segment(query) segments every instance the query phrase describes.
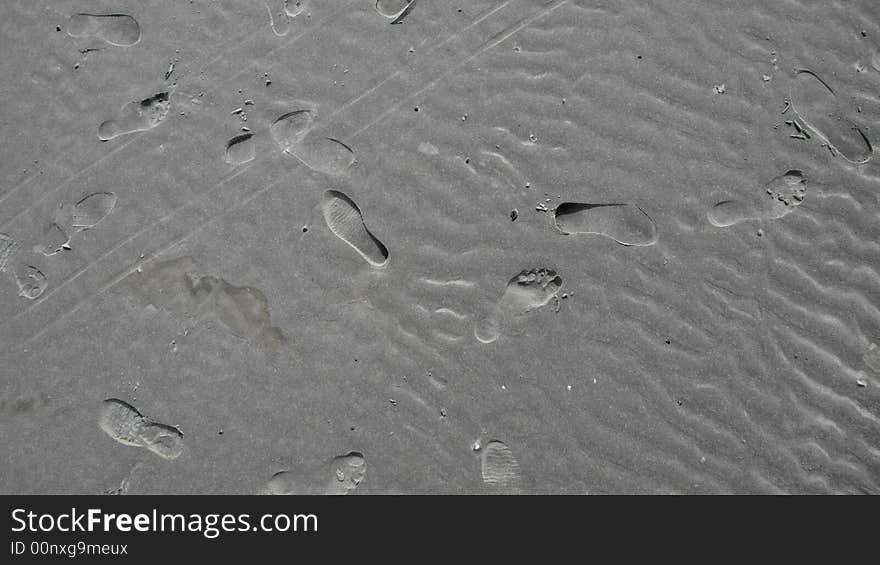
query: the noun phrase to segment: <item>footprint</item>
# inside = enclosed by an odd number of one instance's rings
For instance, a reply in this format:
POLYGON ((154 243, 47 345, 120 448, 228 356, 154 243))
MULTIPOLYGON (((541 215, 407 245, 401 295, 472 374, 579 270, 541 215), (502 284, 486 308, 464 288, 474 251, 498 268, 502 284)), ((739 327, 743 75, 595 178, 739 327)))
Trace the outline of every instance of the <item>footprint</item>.
POLYGON ((365 471, 365 460, 363 454, 356 452, 351 452, 345 455, 336 457, 331 461, 331 476, 324 493, 334 495, 345 495, 355 490, 364 479, 365 471))
POLYGON ((125 286, 141 300, 144 306, 150 305, 176 313, 198 321, 212 316, 230 333, 246 341, 276 350, 288 342, 281 328, 272 326, 268 300, 260 290, 249 287, 239 287, 231 284, 221 278, 208 275, 199 275, 195 262, 188 256, 157 263, 151 270, 141 273, 135 272, 125 279, 125 286))
POLYGON ((778 219, 788 215, 804 200, 806 193, 806 179, 800 170, 790 170, 784 174, 776 177, 764 185, 766 196, 752 201, 740 200, 725 200, 714 205, 707 213, 707 219, 715 227, 726 227, 750 220, 778 219))
POLYGON ((110 44, 118 46, 130 46, 135 44, 139 41, 141 36, 139 24, 132 16, 120 14, 99 15, 91 14, 75 14, 69 18, 67 34, 74 38, 93 37, 98 38, 110 44))
POLYGON ((33 251, 37 253, 41 253, 46 256, 52 256, 64 250, 70 250, 70 238, 66 231, 56 223, 51 223, 44 232, 42 237, 43 243, 34 246, 33 251))
POLYGON ((286 151, 291 154, 312 170, 333 176, 341 176, 346 174, 356 161, 354 153, 350 147, 338 140, 318 135, 306 135, 304 139, 286 151))
POLYGON ((591 204, 567 202, 559 205, 555 210, 554 217, 556 228, 564 234, 598 234, 612 239, 625 246, 650 246, 657 242, 658 236, 655 222, 637 205, 617 203, 607 204, 591 204))
POLYGON ((80 231, 93 228, 111 213, 115 207, 117 199, 114 193, 106 192, 98 192, 86 196, 74 205, 71 220, 71 226, 80 231))
POLYGON ((282 471, 273 475, 271 479, 266 483, 259 494, 274 495, 294 495, 309 494, 308 489, 303 483, 302 479, 296 474, 290 471, 282 471))
POLYGON ((238 166, 253 160, 256 154, 254 137, 252 133, 246 133, 232 138, 227 142, 224 161, 234 166, 238 166))
POLYGON ((111 398, 103 401, 100 409, 98 423, 100 428, 112 438, 118 442, 129 446, 144 447, 163 458, 168 459, 176 459, 183 451, 182 433, 176 428, 154 422, 144 416, 135 408, 122 400, 111 398))
POLYGON ((266 6, 270 16, 270 23, 273 33, 277 36, 281 37, 288 34, 290 27, 290 20, 294 18, 304 11, 305 7, 305 0, 270 0, 271 4, 267 1, 266 6))
POLYGON ((871 158, 872 150, 871 144, 860 128, 846 117, 847 112, 842 107, 833 89, 822 79, 811 71, 802 68, 797 73, 790 87, 789 95, 793 109, 802 123, 835 154, 839 154, 847 161, 854 164, 864 164, 871 158))
POLYGON ((311 110, 303 109, 286 113, 275 120, 270 127, 270 135, 280 149, 284 152, 291 152, 296 146, 300 144, 311 127, 314 120, 314 114, 311 110))
POLYGON ((486 344, 494 342, 500 335, 503 327, 518 317, 546 305, 558 294, 563 282, 562 278, 554 270, 545 268, 524 270, 509 280, 502 296, 487 317, 476 324, 474 334, 477 340, 486 344))
POLYGON ((341 192, 334 190, 327 190, 324 194, 324 200, 322 206, 323 214, 327 225, 334 234, 353 248, 373 267, 383 267, 388 263, 389 253, 385 245, 374 236, 366 227, 360 209, 348 196, 341 192))
POLYGON ((521 485, 521 477, 519 465, 512 452, 506 444, 497 440, 492 440, 483 448, 481 458, 481 472, 484 483, 492 487, 508 491, 518 491, 521 485))
POLYGON ((214 306, 217 317, 223 326, 233 334, 242 339, 266 345, 273 349, 277 349, 286 344, 287 340, 281 329, 271 325, 271 319, 267 297, 259 290, 249 287, 236 287, 223 280, 212 277, 202 277, 202 279, 210 278, 211 284, 214 288, 214 306))
POLYGON ((417 0, 376 0, 375 10, 381 15, 391 20, 390 24, 396 24, 401 22, 411 11, 415 6, 417 0))
POLYGON ((16 271, 16 282, 19 290, 18 295, 26 298, 32 300, 36 299, 44 293, 48 285, 47 277, 36 267, 29 265, 25 265, 16 271))
POLYGON ((121 400, 110 398, 102 402, 99 414, 99 427, 112 438, 121 444, 132 446, 143 446, 144 442, 140 435, 140 430, 143 426, 145 419, 136 408, 121 400))
POLYGON ((211 306, 211 295, 214 289, 210 279, 205 280, 197 274, 198 268, 191 257, 182 257, 156 263, 150 268, 142 272, 134 272, 125 279, 124 286, 141 301, 144 307, 149 305, 188 317, 200 319, 206 315, 211 306))
POLYGON ((130 102, 123 107, 118 116, 102 123, 98 129, 98 136, 103 142, 125 134, 150 130, 159 125, 166 117, 170 109, 170 100, 168 92, 162 92, 140 101, 130 102))
POLYGON ((10 258, 12 257, 17 247, 16 241, 10 236, 6 234, 0 233, 0 272, 5 272, 10 258))
POLYGON ((140 432, 145 447, 154 453, 165 459, 176 459, 183 451, 182 433, 177 428, 163 424, 151 422, 147 419, 140 432))

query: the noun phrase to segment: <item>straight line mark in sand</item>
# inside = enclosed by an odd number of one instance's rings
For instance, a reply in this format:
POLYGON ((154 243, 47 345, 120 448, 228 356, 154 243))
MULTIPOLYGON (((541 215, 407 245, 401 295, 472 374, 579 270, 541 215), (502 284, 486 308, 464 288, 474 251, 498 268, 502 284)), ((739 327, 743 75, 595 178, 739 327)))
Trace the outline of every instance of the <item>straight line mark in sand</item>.
MULTIPOLYGON (((501 43, 517 33, 532 23, 554 11, 564 4, 569 0, 555 0, 535 13, 520 20, 486 41, 468 56, 454 64, 451 68, 437 76, 420 89, 407 95, 400 101, 384 112, 380 114, 372 121, 348 136, 346 140, 352 140, 395 111, 406 101, 418 96, 431 89, 451 74, 478 56, 501 43)), ((510 1, 502 3, 498 8, 492 10, 486 17, 502 9, 508 5, 510 1)))
POLYGON ((365 260, 373 267, 383 267, 387 265, 389 258, 388 249, 366 228, 360 208, 344 193, 334 190, 326 190, 322 205, 323 216, 329 229, 340 239, 350 246, 365 260))
POLYGON ((501 297, 493 307, 488 315, 477 323, 474 329, 474 335, 477 340, 485 344, 491 343, 498 339, 504 329, 518 317, 522 316, 549 303, 558 293, 564 280, 552 269, 542 268, 523 270, 509 280, 501 297))
MULTIPOLYGON (((146 136, 135 136, 112 150, 107 154, 99 158, 63 180, 60 184, 48 191, 43 192, 33 204, 27 206, 1 225, 0 229, 3 229, 32 207, 37 205, 44 200, 85 173, 136 141, 146 139, 146 136)), ((261 58, 262 60, 280 50, 293 44, 310 33, 315 32, 338 15, 345 12, 355 5, 355 0, 346 3, 336 11, 332 12, 298 35, 292 36, 274 48, 266 52, 261 58)), ((198 77, 211 65, 224 57, 230 47, 246 48, 250 42, 246 41, 242 42, 243 38, 250 34, 245 34, 230 41, 220 49, 218 54, 202 66, 199 71, 190 74, 198 77)), ((248 66, 220 81, 212 88, 204 93, 209 95, 217 91, 228 83, 236 79, 248 71, 252 67, 248 66)), ((0 204, 13 193, 18 191, 28 183, 23 183, 0 198, 0 204)))
POLYGON ((559 204, 554 213, 554 225, 562 234, 594 234, 607 237, 625 246, 651 246, 657 242, 658 234, 655 222, 646 212, 636 205, 619 203, 603 204, 593 204, 570 202, 559 204))
POLYGON ((183 451, 182 434, 178 428, 155 422, 145 417, 133 406, 119 399, 111 398, 103 401, 100 408, 98 422, 100 428, 109 436, 116 441, 126 446, 144 447, 165 459, 176 459, 183 451))
MULTIPOLYGON (((119 282, 126 275, 136 267, 132 267, 128 272, 116 277, 96 291, 96 292, 80 301, 37 333, 26 339, 25 343, 30 343, 45 334, 48 329, 63 320, 76 311, 91 298, 99 295, 119 282)), ((455 38, 468 29, 488 18, 509 4, 511 0, 507 0, 498 6, 488 10, 463 29, 435 45, 432 50, 438 48, 447 42, 455 38)), ((180 240, 171 243, 167 246, 147 255, 145 260, 147 261, 180 243, 217 219, 223 215, 209 219, 180 238, 180 240)), ((507 34, 502 40, 523 28, 530 23, 566 2, 568 0, 558 0, 530 18, 526 18, 526 22, 507 34)), ((43 303, 64 286, 71 282, 75 279, 82 275, 89 266, 79 271, 71 278, 67 280, 61 285, 55 288, 40 301, 32 305, 25 310, 15 315, 14 319, 28 312, 32 307, 43 303)), ((245 204, 265 192, 278 182, 270 181, 266 185, 235 205, 229 211, 245 204)), ((154 226, 151 226, 131 236, 103 255, 98 260, 108 255, 154 226)), ((314 27, 298 35, 293 37, 282 45, 266 53, 265 57, 304 36, 309 32, 318 28, 314 27)), ((109 154, 68 179, 52 191, 57 190, 83 172, 109 156, 109 154)), ((355 101, 360 99, 363 95, 360 95, 351 102, 345 104, 338 110, 332 113, 331 117, 350 105, 355 101)), ((232 179, 227 179, 219 183, 205 194, 210 194, 217 187, 232 179)), ((338 13, 342 13, 343 9, 332 14, 320 22, 322 24, 338 13)), ((174 213, 172 212, 160 221, 162 223, 170 217, 173 217, 174 213)), ((242 71, 226 80, 231 80, 243 72, 242 71)), ((126 143, 126 145, 137 139, 143 138, 139 136, 126 143)), ((208 66, 214 61, 212 60, 204 66, 208 66)), ((235 174, 239 174, 247 169, 243 169, 235 174)), ((499 42, 497 42, 485 48, 491 47, 499 42)), ((125 146, 119 146, 120 150, 125 146)), ((217 86, 218 89, 222 84, 217 86)))
MULTIPOLYGON (((250 168, 245 166, 219 182, 209 190, 205 192, 199 200, 185 204, 174 210, 125 239, 80 269, 58 286, 53 288, 44 298, 0 323, 0 328, 16 320, 47 301, 53 295, 80 277, 94 265, 146 232, 159 228, 187 208, 198 208, 221 186, 230 182, 250 168)), ((83 305, 91 299, 96 297, 119 282, 136 269, 139 263, 145 263, 178 244, 219 218, 224 214, 220 214, 194 227, 179 238, 152 252, 145 254, 142 260, 125 269, 110 281, 90 295, 84 297, 65 312, 47 324, 35 334, 25 340, 25 344, 30 343, 44 334, 53 326, 74 313, 83 305)), ((244 205, 257 195, 270 187, 275 183, 270 183, 257 191, 251 196, 227 209, 227 213, 232 211, 244 205)))

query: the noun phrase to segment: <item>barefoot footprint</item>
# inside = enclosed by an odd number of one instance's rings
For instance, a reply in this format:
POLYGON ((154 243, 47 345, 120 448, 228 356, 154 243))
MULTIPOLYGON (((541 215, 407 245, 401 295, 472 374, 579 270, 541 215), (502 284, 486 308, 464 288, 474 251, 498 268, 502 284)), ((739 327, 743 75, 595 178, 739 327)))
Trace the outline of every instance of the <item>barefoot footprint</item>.
POLYGON ((294 470, 286 470, 275 473, 267 483, 259 490, 259 494, 274 495, 344 495, 356 490, 359 484, 364 480, 365 472, 365 461, 363 453, 353 451, 343 455, 335 457, 328 463, 324 462, 316 466, 306 467, 299 466, 294 470))
POLYGON ((501 335, 502 329, 516 318, 548 304, 558 293, 562 285, 563 280, 553 269, 540 268, 529 270, 524 270, 510 279, 501 297, 487 317, 476 324, 474 334, 477 340, 486 344, 494 342, 501 335))
POLYGON ((126 104, 115 118, 103 122, 98 129, 98 136, 103 142, 125 134, 150 130, 159 125, 166 117, 170 109, 169 92, 162 92, 140 101, 136 101, 126 104))
POLYGON ((595 234, 607 237, 625 246, 650 246, 657 242, 658 236, 655 222, 637 205, 617 203, 609 204, 594 204, 567 202, 559 205, 554 212, 555 227, 563 234, 595 234))
POLYGON ((386 247, 366 227, 360 209, 348 196, 341 192, 334 190, 327 190, 324 195, 322 210, 327 225, 336 236, 350 246, 373 267, 384 267, 388 263, 389 253, 386 247))
POLYGON ((275 36, 283 37, 289 33, 290 25, 290 21, 304 11, 306 2, 303 0, 267 0, 266 5, 267 10, 270 16, 270 25, 275 36))
POLYGON ((802 69, 797 72, 790 87, 789 96, 793 109, 800 120, 811 132, 835 154, 854 164, 863 164, 870 160, 872 153, 871 144, 861 129, 846 117, 848 113, 831 87, 822 79, 811 71, 802 69))
POLYGON ((105 433, 118 442, 129 446, 144 447, 165 459, 176 459, 183 451, 182 433, 174 427, 154 422, 144 416, 135 408, 122 400, 111 398, 103 401, 100 408, 98 422, 99 426, 105 433))
POLYGON ((750 220, 779 219, 791 213, 804 199, 806 195, 806 179, 800 170, 790 170, 784 174, 776 177, 764 185, 765 195, 759 199, 755 198, 748 200, 724 200, 714 205, 707 213, 707 219, 715 227, 726 227, 750 220))
POLYGON ((69 20, 67 34, 74 38, 95 37, 115 46, 130 46, 135 44, 139 41, 141 36, 139 24, 132 16, 121 14, 110 14, 102 15, 81 13, 72 15, 69 20))
POLYGON ((338 495, 344 495, 356 490, 359 484, 364 480, 365 472, 365 460, 363 454, 358 452, 351 452, 345 455, 336 457, 331 461, 331 476, 327 484, 325 494, 338 495))
POLYGON ((22 265, 16 272, 16 282, 19 290, 18 295, 31 300, 39 298, 45 291, 48 286, 48 281, 46 275, 42 273, 39 269, 31 265, 22 265))

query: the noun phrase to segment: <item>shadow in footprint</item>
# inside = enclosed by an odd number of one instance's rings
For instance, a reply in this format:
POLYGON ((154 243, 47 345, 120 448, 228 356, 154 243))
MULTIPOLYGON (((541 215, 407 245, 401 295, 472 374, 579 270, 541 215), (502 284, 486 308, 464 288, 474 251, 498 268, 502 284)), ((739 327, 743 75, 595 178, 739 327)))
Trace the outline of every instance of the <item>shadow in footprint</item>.
POLYGON ((256 155, 256 146, 253 133, 245 133, 234 137, 227 142, 224 157, 225 162, 234 166, 239 166, 253 160, 256 155))
POLYGON ((340 239, 350 246, 365 260, 373 267, 383 267, 387 265, 389 258, 389 253, 384 244, 380 241, 367 229, 361 212, 357 205, 344 193, 334 190, 326 190, 323 197, 322 210, 325 221, 330 230, 340 239))
POLYGON ((864 164, 872 157, 872 145, 859 126, 847 118, 847 114, 831 86, 811 70, 802 69, 797 71, 790 88, 789 95, 793 109, 803 124, 823 143, 835 154, 839 155, 849 162, 855 164, 864 164))
POLYGON ((790 170, 784 174, 776 177, 764 185, 764 197, 759 198, 732 200, 724 200, 714 205, 707 213, 707 218, 710 224, 717 227, 726 227, 750 220, 768 220, 781 218, 792 212, 804 199, 806 195, 807 181, 800 170, 790 170))
POLYGON ((302 142, 305 136, 311 128, 314 121, 314 112, 307 109, 301 109, 284 114, 275 120, 271 125, 269 129, 271 137, 282 152, 291 152, 302 142))
POLYGON ((564 234, 594 234, 607 237, 625 246, 649 246, 655 244, 658 239, 656 224, 651 217, 638 206, 624 203, 596 204, 568 202, 559 205, 554 212, 554 222, 557 229, 564 234))
POLYGON ((170 109, 170 100, 168 92, 162 92, 140 101, 131 102, 125 105, 116 117, 102 123, 98 129, 98 136, 100 140, 107 141, 125 134, 150 130, 159 125, 166 117, 170 109))
POLYGON ((376 0, 375 9, 378 14, 390 20, 390 24, 400 24, 406 16, 410 13, 415 6, 417 0, 376 0))
POLYGON ((488 316, 476 324, 474 334, 478 341, 488 344, 498 339, 504 328, 516 318, 548 304, 558 293, 564 282, 554 269, 540 268, 538 269, 524 270, 509 280, 503 294, 488 316))

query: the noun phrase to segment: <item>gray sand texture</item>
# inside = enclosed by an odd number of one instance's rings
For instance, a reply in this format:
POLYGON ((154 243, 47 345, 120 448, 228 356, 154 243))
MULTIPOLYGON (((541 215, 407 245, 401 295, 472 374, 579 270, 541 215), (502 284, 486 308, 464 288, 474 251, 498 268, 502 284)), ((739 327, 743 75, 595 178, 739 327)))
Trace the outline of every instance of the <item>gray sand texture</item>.
POLYGON ((0 168, 0 435, 5 451, 0 471, 2 493, 455 494, 880 493, 880 157, 880 4, 871 0, 766 2, 587 0, 195 0, 14 0, 0 3, 0 66, 5 79, 0 168))

